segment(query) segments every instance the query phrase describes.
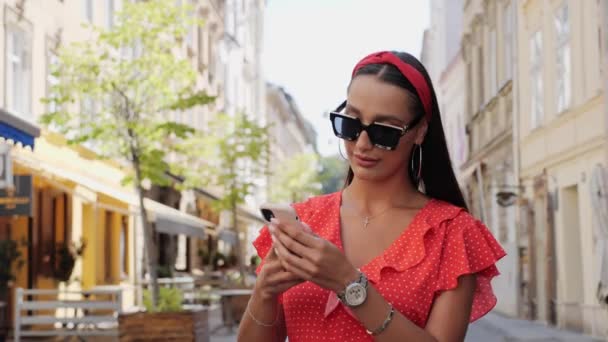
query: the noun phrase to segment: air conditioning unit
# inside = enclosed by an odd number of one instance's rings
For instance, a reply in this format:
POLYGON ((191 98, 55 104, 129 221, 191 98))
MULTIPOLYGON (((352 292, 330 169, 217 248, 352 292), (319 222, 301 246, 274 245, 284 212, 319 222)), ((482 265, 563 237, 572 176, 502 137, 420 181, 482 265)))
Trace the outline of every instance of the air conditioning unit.
POLYGON ((13 175, 11 155, 10 156, 11 149, 11 145, 4 143, 0 143, 0 189, 5 189, 13 187, 13 175))

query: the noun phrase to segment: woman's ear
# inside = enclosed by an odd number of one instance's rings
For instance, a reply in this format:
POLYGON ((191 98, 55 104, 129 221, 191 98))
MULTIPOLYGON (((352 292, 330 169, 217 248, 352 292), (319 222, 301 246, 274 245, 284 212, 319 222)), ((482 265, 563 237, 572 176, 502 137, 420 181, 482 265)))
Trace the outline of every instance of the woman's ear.
POLYGON ((416 130, 415 144, 421 145, 423 142, 427 132, 428 128, 428 123, 424 120, 419 124, 419 126, 416 130))

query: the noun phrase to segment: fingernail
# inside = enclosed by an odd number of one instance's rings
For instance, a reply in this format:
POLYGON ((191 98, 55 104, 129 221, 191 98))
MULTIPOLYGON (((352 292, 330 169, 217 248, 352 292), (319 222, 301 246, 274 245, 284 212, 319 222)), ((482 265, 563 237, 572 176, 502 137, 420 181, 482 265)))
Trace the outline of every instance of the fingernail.
POLYGON ((271 238, 274 244, 276 241, 276 240, 275 236, 271 234, 271 238))
POLYGON ((274 233, 276 229, 276 227, 272 224, 268 226, 269 231, 272 233, 274 233))

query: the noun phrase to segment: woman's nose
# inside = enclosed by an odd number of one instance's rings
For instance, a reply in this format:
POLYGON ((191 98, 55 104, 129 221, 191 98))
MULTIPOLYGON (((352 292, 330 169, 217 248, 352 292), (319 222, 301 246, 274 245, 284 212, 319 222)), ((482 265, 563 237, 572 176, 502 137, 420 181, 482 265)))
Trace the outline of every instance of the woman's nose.
POLYGON ((364 129, 360 134, 356 142, 356 145, 359 149, 366 150, 373 148, 373 144, 372 144, 368 134, 364 129))

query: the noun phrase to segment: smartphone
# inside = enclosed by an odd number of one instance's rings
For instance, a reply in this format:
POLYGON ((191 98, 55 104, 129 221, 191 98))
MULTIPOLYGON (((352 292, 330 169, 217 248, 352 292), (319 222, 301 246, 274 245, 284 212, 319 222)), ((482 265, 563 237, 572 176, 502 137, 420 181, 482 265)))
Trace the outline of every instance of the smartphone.
POLYGON ((272 218, 276 218, 284 222, 299 222, 300 220, 294 208, 287 204, 273 204, 267 203, 260 206, 260 211, 262 216, 267 223, 271 223, 270 222, 272 218))
MULTIPOLYGON (((268 204, 264 204, 260 207, 260 211, 262 216, 268 224, 272 218, 277 218, 282 222, 303 223, 298 216, 295 209, 291 205, 285 204, 268 204)), ((309 227, 303 224, 297 224, 295 225, 303 229, 308 232, 312 232, 309 227)))

